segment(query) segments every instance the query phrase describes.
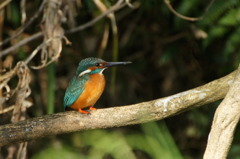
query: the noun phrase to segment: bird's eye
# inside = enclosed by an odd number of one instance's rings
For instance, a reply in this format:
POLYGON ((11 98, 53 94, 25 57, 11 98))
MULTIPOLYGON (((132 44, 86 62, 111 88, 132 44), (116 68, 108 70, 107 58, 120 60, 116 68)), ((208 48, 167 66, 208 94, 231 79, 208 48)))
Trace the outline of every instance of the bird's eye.
POLYGON ((96 62, 95 66, 99 67, 103 65, 101 63, 97 63, 96 62))

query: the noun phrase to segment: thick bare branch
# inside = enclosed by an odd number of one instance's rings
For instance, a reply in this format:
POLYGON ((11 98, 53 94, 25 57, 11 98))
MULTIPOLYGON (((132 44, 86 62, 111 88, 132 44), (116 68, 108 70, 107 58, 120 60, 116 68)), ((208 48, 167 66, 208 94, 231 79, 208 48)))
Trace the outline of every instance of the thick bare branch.
POLYGON ((91 115, 82 114, 78 112, 74 111, 65 112, 49 115, 27 120, 12 124, 4 125, 0 127, 0 147, 14 142, 21 142, 31 140, 42 137, 59 134, 90 129, 103 128, 116 127, 135 124, 143 123, 151 121, 158 120, 177 114, 192 108, 216 101, 223 98, 227 93, 232 82, 236 74, 236 71, 224 77, 199 87, 171 96, 159 99, 141 103, 127 106, 109 108, 105 109, 100 109, 93 111, 91 115))
POLYGON ((234 133, 236 126, 239 121, 240 117, 240 93, 239 95, 240 89, 240 68, 239 66, 238 72, 234 81, 230 88, 230 89, 226 96, 222 102, 217 109, 214 118, 211 130, 208 141, 207 147, 204 155, 204 159, 213 159, 215 158, 220 159, 224 159, 226 158, 231 145, 234 133))

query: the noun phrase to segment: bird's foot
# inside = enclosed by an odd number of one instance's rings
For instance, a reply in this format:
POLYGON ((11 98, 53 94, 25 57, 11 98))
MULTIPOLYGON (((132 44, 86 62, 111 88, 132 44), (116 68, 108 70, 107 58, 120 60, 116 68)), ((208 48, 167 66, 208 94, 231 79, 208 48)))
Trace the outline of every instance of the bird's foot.
POLYGON ((91 106, 90 105, 89 110, 96 110, 96 108, 95 108, 91 106))
POLYGON ((78 112, 85 114, 90 114, 90 112, 82 110, 80 107, 78 110, 78 112))
MULTIPOLYGON (((90 112, 82 110, 80 107, 78 110, 78 112, 85 114, 92 114, 90 112)), ((90 105, 89 110, 96 110, 96 108, 95 108, 91 106, 90 105)))

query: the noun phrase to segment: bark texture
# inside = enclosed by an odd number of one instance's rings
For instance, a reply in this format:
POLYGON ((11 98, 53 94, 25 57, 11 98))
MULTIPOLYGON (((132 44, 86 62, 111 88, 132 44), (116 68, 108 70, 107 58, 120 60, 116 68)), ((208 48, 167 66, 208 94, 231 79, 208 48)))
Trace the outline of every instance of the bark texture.
POLYGON ((162 98, 146 102, 125 106, 108 108, 104 109, 93 110, 90 115, 82 114, 75 111, 63 112, 39 117, 15 123, 6 125, 0 126, 0 146, 7 145, 14 142, 21 142, 35 139, 47 136, 60 134, 91 129, 103 128, 118 127, 128 125, 138 124, 156 120, 160 120, 167 117, 180 113, 189 109, 207 104, 218 100, 224 98, 228 91, 230 86, 232 83, 236 74, 236 70, 230 74, 224 77, 199 87, 183 92, 167 97, 162 98))

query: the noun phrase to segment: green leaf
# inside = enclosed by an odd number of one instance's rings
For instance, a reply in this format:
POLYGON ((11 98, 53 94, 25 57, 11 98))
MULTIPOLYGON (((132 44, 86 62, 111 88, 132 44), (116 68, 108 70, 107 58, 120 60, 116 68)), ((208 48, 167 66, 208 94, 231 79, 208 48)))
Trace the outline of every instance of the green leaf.
POLYGON ((78 153, 71 150, 67 147, 63 147, 60 145, 54 145, 56 146, 49 147, 44 149, 38 153, 37 153, 31 158, 34 159, 73 159, 86 158, 86 156, 84 156, 78 153))
POLYGON ((230 10, 227 15, 223 16, 219 22, 219 24, 227 26, 234 26, 238 24, 239 24, 240 20, 240 9, 232 9, 234 10, 230 10))

